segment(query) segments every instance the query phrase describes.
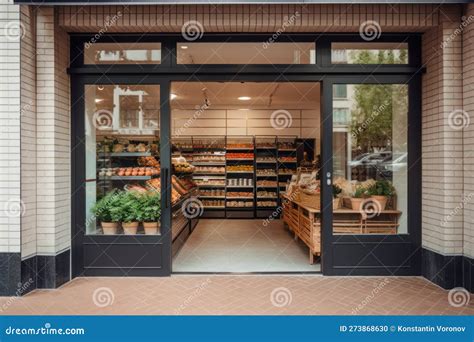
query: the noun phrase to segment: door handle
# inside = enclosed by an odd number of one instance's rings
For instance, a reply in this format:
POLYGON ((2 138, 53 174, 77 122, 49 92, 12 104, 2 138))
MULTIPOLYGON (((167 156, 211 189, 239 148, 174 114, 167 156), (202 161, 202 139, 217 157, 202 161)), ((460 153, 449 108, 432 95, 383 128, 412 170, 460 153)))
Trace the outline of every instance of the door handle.
POLYGON ((328 186, 331 186, 332 182, 331 172, 327 172, 326 175, 326 182, 328 186))
POLYGON ((170 169, 166 168, 164 170, 164 176, 165 200, 165 208, 168 208, 169 206, 169 193, 171 190, 172 189, 168 190, 169 184, 169 180, 168 182, 169 176, 169 170, 170 169))

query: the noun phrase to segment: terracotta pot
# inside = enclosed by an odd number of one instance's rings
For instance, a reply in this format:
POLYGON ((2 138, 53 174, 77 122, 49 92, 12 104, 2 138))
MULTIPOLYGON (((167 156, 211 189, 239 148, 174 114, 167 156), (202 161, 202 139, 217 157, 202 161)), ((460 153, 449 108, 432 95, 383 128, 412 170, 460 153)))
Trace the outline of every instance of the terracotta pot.
POLYGON ((341 208, 341 198, 337 197, 335 198, 333 198, 333 210, 337 210, 341 208))
POLYGON ((358 211, 362 210, 362 205, 365 200, 364 198, 351 198, 351 204, 352 210, 356 210, 358 211))
POLYGON ((159 222, 143 222, 144 230, 146 235, 154 235, 158 234, 159 224, 159 222))
POLYGON ((117 234, 118 224, 117 222, 101 222, 101 225, 103 232, 104 235, 113 235, 117 234))
POLYGON ((387 196, 373 195, 372 194, 371 199, 372 199, 377 202, 380 206, 380 211, 381 211, 385 210, 388 199, 388 197, 387 196))
POLYGON ((122 225, 124 232, 125 235, 135 235, 137 234, 138 226, 139 223, 137 222, 131 222, 125 223, 125 221, 122 225))

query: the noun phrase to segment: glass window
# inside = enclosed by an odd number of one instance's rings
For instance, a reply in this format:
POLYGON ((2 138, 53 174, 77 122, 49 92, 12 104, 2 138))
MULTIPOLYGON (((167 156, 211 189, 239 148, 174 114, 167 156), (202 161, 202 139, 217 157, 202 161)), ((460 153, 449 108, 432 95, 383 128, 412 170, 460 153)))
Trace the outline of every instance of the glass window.
POLYGON ((85 90, 86 184, 86 234, 158 234, 161 214, 160 207, 160 177, 159 140, 160 90, 158 85, 87 85, 85 90))
POLYGON ((84 64, 161 64, 161 43, 95 43, 91 44, 87 43, 84 46, 84 64))
POLYGON ((346 99, 347 97, 347 85, 343 84, 336 84, 338 85, 334 85, 334 98, 337 99, 346 99))
POLYGON ((316 60, 315 55, 315 43, 299 42, 281 42, 269 43, 265 42, 245 43, 234 43, 222 42, 214 43, 201 42, 197 43, 177 43, 177 63, 180 64, 315 64, 316 60))
POLYGON ((400 42, 394 43, 380 43, 366 42, 362 43, 359 42, 355 43, 331 43, 331 62, 334 64, 408 64, 408 44, 400 42))
MULTIPOLYGON (((347 109, 334 108, 333 121, 334 125, 333 142, 333 214, 333 229, 335 234, 394 234, 407 233, 407 203, 408 199, 407 176, 407 164, 408 148, 407 144, 408 86, 396 84, 385 85, 363 84, 347 85, 347 109), (342 118, 341 112, 347 114, 346 118, 342 118)), ((337 105, 341 102, 334 100, 333 105, 337 105)), ((334 95, 336 91, 335 85, 333 91, 334 95)))

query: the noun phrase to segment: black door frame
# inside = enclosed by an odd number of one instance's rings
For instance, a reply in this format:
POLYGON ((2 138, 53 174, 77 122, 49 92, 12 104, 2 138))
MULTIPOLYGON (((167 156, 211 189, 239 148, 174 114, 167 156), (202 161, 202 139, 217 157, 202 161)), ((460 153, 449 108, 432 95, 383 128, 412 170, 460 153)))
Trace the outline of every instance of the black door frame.
MULTIPOLYGON (((331 65, 331 42, 366 42, 358 35, 336 34, 306 34, 280 35, 278 42, 305 41, 316 41, 316 65, 176 65, 176 42, 190 43, 180 35, 103 35, 99 42, 161 42, 162 60, 161 65, 83 65, 84 43, 91 41, 93 34, 76 34, 71 36, 71 64, 68 70, 71 77, 72 125, 72 209, 72 261, 73 277, 81 275, 124 275, 123 267, 111 264, 102 268, 84 268, 83 245, 102 246, 101 250, 106 250, 115 244, 132 244, 151 247, 162 246, 161 266, 128 271, 132 275, 168 275, 172 272, 171 257, 171 207, 169 195, 171 180, 171 150, 160 143, 162 177, 162 224, 165 230, 161 236, 118 237, 100 236, 86 236, 80 222, 84 222, 85 199, 83 169, 85 165, 85 156, 83 143, 84 133, 84 84, 159 84, 161 100, 160 135, 168 141, 171 135, 169 94, 172 81, 201 81, 304 82, 320 82, 322 93, 321 100, 321 145, 322 175, 332 174, 332 86, 335 82, 344 83, 395 83, 400 82, 409 84, 409 167, 410 193, 408 234, 390 235, 332 235, 332 190, 322 186, 322 272, 327 275, 419 275, 421 271, 421 133, 421 74, 424 70, 421 66, 421 37, 417 34, 384 34, 377 42, 407 42, 409 49, 409 63, 405 65, 331 65), (350 250, 353 246, 358 246, 366 253, 384 259, 388 251, 389 268, 373 264, 356 267, 335 264, 333 251, 342 247, 342 256, 348 260, 355 256, 350 250), (401 264, 397 258, 400 254, 406 257, 401 264)), ((225 34, 207 34, 198 42, 264 42, 269 35, 225 34)))

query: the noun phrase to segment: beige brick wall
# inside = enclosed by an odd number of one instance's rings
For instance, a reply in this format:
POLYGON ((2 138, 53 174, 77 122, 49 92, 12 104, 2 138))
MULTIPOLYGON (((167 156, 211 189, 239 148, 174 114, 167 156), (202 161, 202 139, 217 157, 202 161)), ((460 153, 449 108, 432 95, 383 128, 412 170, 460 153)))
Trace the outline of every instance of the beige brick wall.
POLYGON ((66 70, 69 60, 68 49, 68 35, 56 25, 54 7, 39 7, 37 13, 37 115, 36 119, 37 127, 37 206, 38 210, 37 221, 37 245, 38 253, 42 255, 55 254, 64 250, 70 246, 70 122, 69 79, 66 70))
POLYGON ((20 196, 20 109, 21 105, 20 96, 20 36, 19 32, 20 22, 20 10, 18 6, 12 5, 13 0, 0 0, 0 252, 20 252, 20 231, 21 217, 19 208, 23 207, 20 196))
POLYGON ((467 4, 464 15, 466 22, 470 22, 463 32, 463 109, 470 119, 470 124, 463 130, 464 154, 464 196, 465 200, 464 215, 464 255, 474 259, 474 4, 467 4))

